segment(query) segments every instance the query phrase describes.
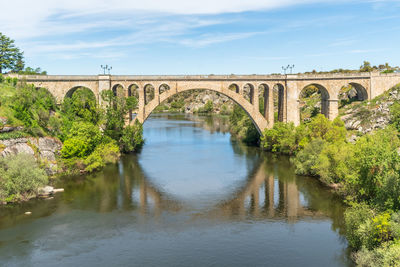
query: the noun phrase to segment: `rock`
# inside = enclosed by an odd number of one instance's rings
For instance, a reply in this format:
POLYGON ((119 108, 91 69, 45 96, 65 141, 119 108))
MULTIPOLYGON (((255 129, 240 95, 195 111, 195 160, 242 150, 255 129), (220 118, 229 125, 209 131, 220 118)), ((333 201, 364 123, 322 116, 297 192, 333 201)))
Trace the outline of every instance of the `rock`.
POLYGON ((18 127, 8 126, 7 125, 5 126, 0 129, 0 133, 10 132, 15 131, 19 131, 23 130, 23 127, 19 126, 18 127))
POLYGON ((3 144, 5 147, 1 153, 0 152, 0 156, 4 157, 6 156, 15 155, 21 153, 29 154, 30 155, 35 155, 34 151, 31 146, 28 145, 28 139, 26 138, 20 138, 16 139, 4 140, 0 141, 0 144, 3 144))
POLYGON ((54 187, 50 186, 44 186, 46 187, 39 188, 38 191, 39 196, 48 196, 54 193, 54 187))
POLYGON ((54 188, 53 193, 64 192, 64 189, 62 188, 58 188, 60 189, 55 189, 54 188))

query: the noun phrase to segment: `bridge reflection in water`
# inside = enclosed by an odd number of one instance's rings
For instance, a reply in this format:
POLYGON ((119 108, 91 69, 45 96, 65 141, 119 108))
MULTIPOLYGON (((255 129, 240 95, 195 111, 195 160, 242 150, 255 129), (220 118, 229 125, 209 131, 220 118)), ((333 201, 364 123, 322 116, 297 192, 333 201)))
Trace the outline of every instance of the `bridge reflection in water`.
MULTIPOLYGON (((290 169, 288 160, 284 158, 277 159, 272 156, 260 153, 260 157, 246 180, 235 190, 227 195, 226 199, 217 201, 210 207, 202 208, 191 215, 197 218, 216 220, 244 220, 248 219, 257 220, 267 219, 278 220, 285 220, 291 224, 299 220, 322 220, 333 219, 333 229, 340 225, 337 215, 342 213, 342 206, 330 206, 335 195, 326 190, 321 193, 321 187, 318 182, 306 177, 297 178, 293 175, 287 175, 288 168, 290 169)), ((145 177, 137 158, 133 155, 120 162, 120 187, 122 198, 119 202, 119 208, 127 209, 132 208, 137 209, 146 219, 157 218, 164 212, 181 212, 194 210, 190 204, 164 191, 145 177)))

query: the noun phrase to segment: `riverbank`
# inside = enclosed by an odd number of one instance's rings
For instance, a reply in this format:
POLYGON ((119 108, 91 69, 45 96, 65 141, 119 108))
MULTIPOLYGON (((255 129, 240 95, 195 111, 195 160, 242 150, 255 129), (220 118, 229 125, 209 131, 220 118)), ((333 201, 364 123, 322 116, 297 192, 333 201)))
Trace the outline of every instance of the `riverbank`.
POLYGON ((102 92, 102 98, 106 105, 99 107, 93 94, 89 89, 81 88, 73 88, 61 105, 57 105, 54 97, 45 88, 37 88, 16 79, 7 78, 0 80, 0 157, 2 161, 0 168, 0 202, 6 202, 23 201, 39 195, 38 189, 47 185, 51 176, 70 173, 77 173, 90 172, 101 169, 108 164, 117 162, 122 153, 128 153, 138 150, 143 144, 142 125, 138 122, 127 126, 125 120, 126 114, 137 106, 137 99, 133 97, 125 98, 108 91, 102 92), (31 167, 34 171, 31 175, 27 175, 31 167), (22 161, 29 161, 32 166, 26 165, 22 161), (30 183, 25 176, 30 177, 32 181, 30 183))
MULTIPOLYGON (((317 177, 320 181, 329 186, 334 186, 336 190, 350 208, 345 212, 346 234, 347 239, 354 252, 353 259, 359 266, 395 266, 400 265, 400 176, 399 151, 400 143, 399 134, 399 106, 395 104, 390 107, 390 116, 386 128, 373 131, 363 135, 361 129, 357 138, 352 138, 354 133, 347 131, 343 122, 338 118, 331 122, 322 115, 318 115, 308 123, 296 127, 292 124, 276 123, 273 128, 265 131, 262 138, 262 147, 271 152, 291 155, 297 174, 317 177)), ((397 87, 390 92, 399 91, 397 87)), ((378 100, 382 101, 381 95, 378 100)))

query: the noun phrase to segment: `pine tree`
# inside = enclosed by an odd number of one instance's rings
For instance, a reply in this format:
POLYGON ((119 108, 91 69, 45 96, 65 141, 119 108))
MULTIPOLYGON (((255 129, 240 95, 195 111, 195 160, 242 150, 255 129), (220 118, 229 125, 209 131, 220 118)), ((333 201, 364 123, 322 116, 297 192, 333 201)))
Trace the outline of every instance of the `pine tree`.
POLYGON ((19 51, 21 50, 15 46, 14 41, 0 32, 0 73, 1 73, 5 70, 18 71, 24 69, 23 52, 19 51))

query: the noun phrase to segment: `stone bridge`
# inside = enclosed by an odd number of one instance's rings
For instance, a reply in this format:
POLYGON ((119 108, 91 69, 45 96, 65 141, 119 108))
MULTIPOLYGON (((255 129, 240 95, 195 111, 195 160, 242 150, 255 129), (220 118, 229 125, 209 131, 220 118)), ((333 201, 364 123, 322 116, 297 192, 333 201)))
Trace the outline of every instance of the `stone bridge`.
POLYGON ((356 89, 358 100, 364 100, 371 99, 400 83, 400 73, 391 74, 369 73, 353 73, 349 74, 326 74, 304 75, 202 75, 180 76, 132 76, 110 75, 82 76, 67 76, 53 75, 45 76, 39 75, 13 76, 39 87, 47 88, 55 97, 60 104, 65 97, 71 96, 78 87, 86 87, 94 93, 99 103, 101 103, 100 93, 104 90, 113 90, 115 94, 120 91, 126 96, 136 96, 140 100, 136 118, 143 123, 157 106, 162 102, 172 96, 185 91, 197 89, 211 90, 227 96, 243 108, 253 121, 258 130, 261 131, 268 127, 272 127, 274 123, 274 91, 278 92, 278 121, 293 122, 297 126, 300 122, 300 96, 302 91, 310 85, 316 86, 322 93, 321 111, 328 119, 333 119, 338 116, 339 93, 342 87, 350 85, 356 89), (263 111, 259 112, 259 97, 264 99, 263 111))

